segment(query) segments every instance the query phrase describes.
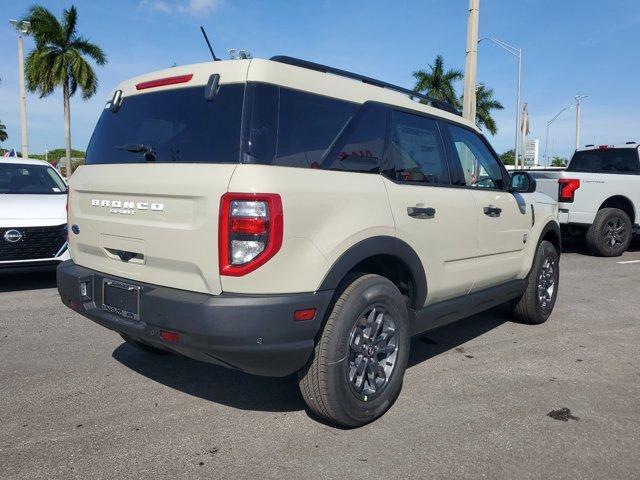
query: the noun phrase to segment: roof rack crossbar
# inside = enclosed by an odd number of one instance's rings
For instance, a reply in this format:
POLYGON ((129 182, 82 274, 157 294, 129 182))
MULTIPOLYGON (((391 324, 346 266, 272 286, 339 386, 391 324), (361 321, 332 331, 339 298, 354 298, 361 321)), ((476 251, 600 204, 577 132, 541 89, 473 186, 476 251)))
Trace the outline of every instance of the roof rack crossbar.
POLYGON ((321 72, 328 73, 353 79, 382 88, 399 92, 412 97, 427 101, 430 106, 458 115, 462 115, 455 107, 448 103, 403 87, 392 84, 369 77, 344 70, 335 68, 309 61, 287 56, 273 56, 269 60, 281 63, 287 64, 321 72))

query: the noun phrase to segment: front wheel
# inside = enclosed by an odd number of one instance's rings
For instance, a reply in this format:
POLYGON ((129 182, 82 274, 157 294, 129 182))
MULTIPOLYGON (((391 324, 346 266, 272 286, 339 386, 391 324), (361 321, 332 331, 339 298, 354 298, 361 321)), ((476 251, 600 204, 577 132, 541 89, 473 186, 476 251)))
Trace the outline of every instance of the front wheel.
POLYGON ((559 256, 557 250, 550 242, 543 240, 538 246, 531 271, 528 280, 528 285, 523 295, 514 301, 513 307, 514 315, 520 322, 532 324, 540 324, 545 322, 553 310, 557 297, 559 282, 559 256))
POLYGON ((299 384, 304 400, 314 413, 330 422, 349 427, 361 426, 383 415, 399 395, 408 357, 410 340, 407 307, 405 300, 396 286, 386 278, 376 275, 366 274, 354 279, 344 290, 336 302, 317 343, 312 357, 299 374, 299 384))
POLYGON ((632 224, 628 215, 622 210, 614 208, 604 208, 599 210, 592 225, 588 229, 586 237, 588 246, 592 254, 606 257, 621 256, 628 248, 632 239, 632 224))

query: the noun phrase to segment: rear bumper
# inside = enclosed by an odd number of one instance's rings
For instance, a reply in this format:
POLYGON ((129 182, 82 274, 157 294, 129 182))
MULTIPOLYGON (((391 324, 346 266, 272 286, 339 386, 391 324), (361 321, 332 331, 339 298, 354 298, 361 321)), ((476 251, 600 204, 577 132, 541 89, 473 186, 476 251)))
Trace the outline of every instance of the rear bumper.
POLYGON ((270 376, 283 376, 296 372, 304 365, 312 353, 314 342, 334 291, 280 295, 255 295, 223 294, 216 296, 153 285, 111 276, 106 278, 140 286, 140 321, 132 321, 102 310, 102 292, 103 274, 77 265, 72 260, 60 264, 57 270, 57 284, 62 301, 77 312, 105 327, 156 347, 166 349, 199 360, 238 369, 251 374, 270 376), (315 307, 317 311, 314 320, 297 322, 293 320, 293 311, 315 307), (173 342, 165 341, 160 336, 160 329, 180 333, 180 340, 173 342), (80 282, 87 282, 90 286, 87 297, 81 297, 80 282))

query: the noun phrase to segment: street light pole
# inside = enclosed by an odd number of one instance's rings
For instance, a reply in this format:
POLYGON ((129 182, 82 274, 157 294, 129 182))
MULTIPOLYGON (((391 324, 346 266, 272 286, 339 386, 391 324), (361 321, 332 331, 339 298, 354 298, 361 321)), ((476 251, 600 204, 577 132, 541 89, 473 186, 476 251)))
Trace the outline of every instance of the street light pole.
POLYGON ((576 130, 575 135, 576 149, 578 149, 580 145, 580 109, 581 101, 589 97, 587 95, 575 95, 576 105, 576 130))
POLYGON ((521 90, 522 80, 522 58, 523 54, 521 49, 508 44, 494 37, 483 37, 477 42, 479 43, 485 40, 489 40, 505 50, 517 58, 517 85, 516 94, 515 143, 515 169, 518 169, 519 164, 521 140, 520 129, 521 131, 520 118, 521 90))
POLYGON ((476 125, 476 81, 477 59, 478 33, 479 11, 479 4, 480 0, 469 0, 469 8, 467 38, 464 79, 463 102, 463 117, 476 125))
POLYGON ((25 86, 24 67, 24 59, 23 34, 27 33, 30 26, 30 22, 11 19, 10 22, 17 31, 18 33, 18 61, 19 83, 20 107, 21 129, 21 152, 22 158, 28 158, 28 135, 25 86))
POLYGON ((549 162, 547 153, 549 130, 550 125, 565 111, 568 110, 575 108, 574 106, 567 106, 560 110, 552 119, 548 121, 546 125, 546 129, 545 148, 544 155, 546 166, 549 166, 549 162))

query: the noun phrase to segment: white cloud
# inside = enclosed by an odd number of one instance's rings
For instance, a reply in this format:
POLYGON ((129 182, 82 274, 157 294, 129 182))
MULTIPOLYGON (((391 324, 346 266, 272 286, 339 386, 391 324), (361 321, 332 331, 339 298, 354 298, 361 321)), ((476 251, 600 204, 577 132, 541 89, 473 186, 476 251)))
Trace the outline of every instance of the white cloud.
POLYGON ((170 14, 173 13, 180 13, 194 16, 211 14, 215 12, 221 4, 221 0, 142 0, 140 5, 148 10, 170 14))

